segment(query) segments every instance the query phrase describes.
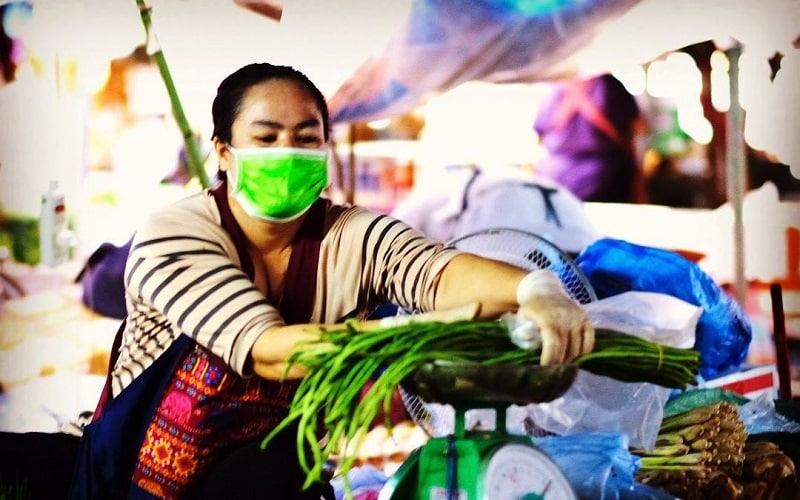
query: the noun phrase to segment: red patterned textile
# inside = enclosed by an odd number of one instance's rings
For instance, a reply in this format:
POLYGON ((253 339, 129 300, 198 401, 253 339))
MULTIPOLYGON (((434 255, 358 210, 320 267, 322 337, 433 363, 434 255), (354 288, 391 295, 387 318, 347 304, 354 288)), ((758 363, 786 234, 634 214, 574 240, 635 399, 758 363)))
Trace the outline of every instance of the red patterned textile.
POLYGON ((259 377, 242 378, 231 370, 220 358, 197 344, 183 359, 173 375, 168 387, 145 434, 133 475, 133 484, 160 498, 185 498, 190 488, 229 452, 244 444, 264 436, 286 415, 287 408, 296 388, 296 384, 270 382, 259 377))

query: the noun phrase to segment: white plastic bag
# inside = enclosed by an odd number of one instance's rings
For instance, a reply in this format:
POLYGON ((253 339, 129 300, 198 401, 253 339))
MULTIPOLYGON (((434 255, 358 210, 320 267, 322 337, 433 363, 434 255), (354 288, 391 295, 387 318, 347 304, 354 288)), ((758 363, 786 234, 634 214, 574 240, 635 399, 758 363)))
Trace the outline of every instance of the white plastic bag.
MULTIPOLYGON (((663 409, 672 389, 649 383, 635 383, 625 382, 579 370, 575 382, 562 396, 550 402, 509 408, 509 424, 520 425, 514 432, 525 432, 522 422, 533 422, 536 428, 558 435, 570 435, 583 432, 602 431, 625 433, 632 446, 652 450, 663 416, 663 409)), ((664 345, 684 348, 693 346, 695 329, 703 309, 671 296, 658 293, 632 291, 583 305, 596 329, 605 328, 637 336, 664 345)))
MULTIPOLYGON (((649 383, 635 383, 621 382, 608 377, 596 375, 580 369, 574 383, 562 396, 550 402, 509 408, 509 420, 513 422, 522 422, 526 420, 533 423, 535 427, 552 434, 566 436, 586 432, 619 432, 626 435, 632 446, 652 450, 662 419, 664 406, 672 390, 649 383)), ((511 432, 524 433, 524 428, 517 428, 511 432)))
POLYGON ((692 348, 695 343, 695 330, 703 309, 673 296, 655 292, 629 291, 583 305, 595 328, 604 328, 634 335, 667 346, 682 348, 692 348))

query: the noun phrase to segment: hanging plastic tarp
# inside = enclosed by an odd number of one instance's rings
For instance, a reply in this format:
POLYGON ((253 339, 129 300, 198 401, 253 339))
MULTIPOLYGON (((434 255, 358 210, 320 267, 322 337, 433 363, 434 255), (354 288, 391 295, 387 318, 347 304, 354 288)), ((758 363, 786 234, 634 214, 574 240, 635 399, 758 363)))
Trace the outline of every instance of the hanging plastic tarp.
POLYGON ((333 122, 367 121, 401 114, 420 104, 432 93, 445 91, 467 81, 480 80, 497 83, 542 81, 555 78, 567 69, 564 64, 571 55, 591 42, 605 22, 620 16, 641 0, 413 0, 409 17, 404 27, 390 40, 386 50, 381 56, 368 59, 329 99, 333 122))

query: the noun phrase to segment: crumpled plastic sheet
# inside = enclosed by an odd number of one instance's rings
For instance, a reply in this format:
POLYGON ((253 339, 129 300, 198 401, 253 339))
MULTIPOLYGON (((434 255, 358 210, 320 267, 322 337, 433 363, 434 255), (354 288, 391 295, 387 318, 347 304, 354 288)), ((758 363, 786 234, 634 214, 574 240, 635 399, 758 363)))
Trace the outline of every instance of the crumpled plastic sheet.
POLYGON ((774 400, 771 394, 765 392, 750 401, 739 406, 739 414, 745 426, 745 430, 749 435, 773 432, 800 433, 800 423, 790 419, 780 414, 776 409, 774 400))
MULTIPOLYGON (((654 445, 663 416, 663 408, 672 390, 654 384, 622 382, 608 377, 596 375, 580 369, 574 383, 562 396, 550 402, 523 406, 511 406, 508 411, 509 429, 513 429, 516 423, 528 421, 550 434, 564 436, 589 432, 623 432, 633 446, 650 450, 654 445)), ((516 428, 515 432, 525 432, 516 428)))

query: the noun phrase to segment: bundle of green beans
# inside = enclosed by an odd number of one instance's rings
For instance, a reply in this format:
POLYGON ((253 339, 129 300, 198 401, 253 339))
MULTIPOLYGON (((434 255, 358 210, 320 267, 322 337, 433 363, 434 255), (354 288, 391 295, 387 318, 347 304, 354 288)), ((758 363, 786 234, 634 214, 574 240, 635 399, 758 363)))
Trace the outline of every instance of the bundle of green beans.
MULTIPOLYGON (((460 320, 452 322, 412 321, 403 325, 364 330, 358 321, 350 320, 340 328, 321 331, 319 339, 297 351, 289 358, 289 365, 301 364, 309 370, 308 375, 301 381, 285 418, 263 441, 263 447, 279 432, 293 424, 298 426, 297 439, 298 450, 311 450, 310 458, 299 452, 300 463, 307 474, 306 488, 321 480, 325 464, 333 457, 341 457, 337 469, 345 476, 355 463, 357 448, 381 409, 388 417, 394 390, 424 364, 435 361, 474 362, 485 364, 539 364, 540 350, 521 349, 511 341, 507 324, 501 320, 460 320), (362 390, 369 381, 374 382, 363 396, 362 390), (319 433, 324 433, 325 439, 321 442, 319 433)), ((695 381, 699 364, 699 353, 693 349, 681 349, 659 345, 644 339, 608 330, 597 330, 595 349, 573 361, 587 371, 625 381, 648 382, 672 388, 684 388, 695 381)), ((392 427, 387 417, 386 427, 392 427)))

